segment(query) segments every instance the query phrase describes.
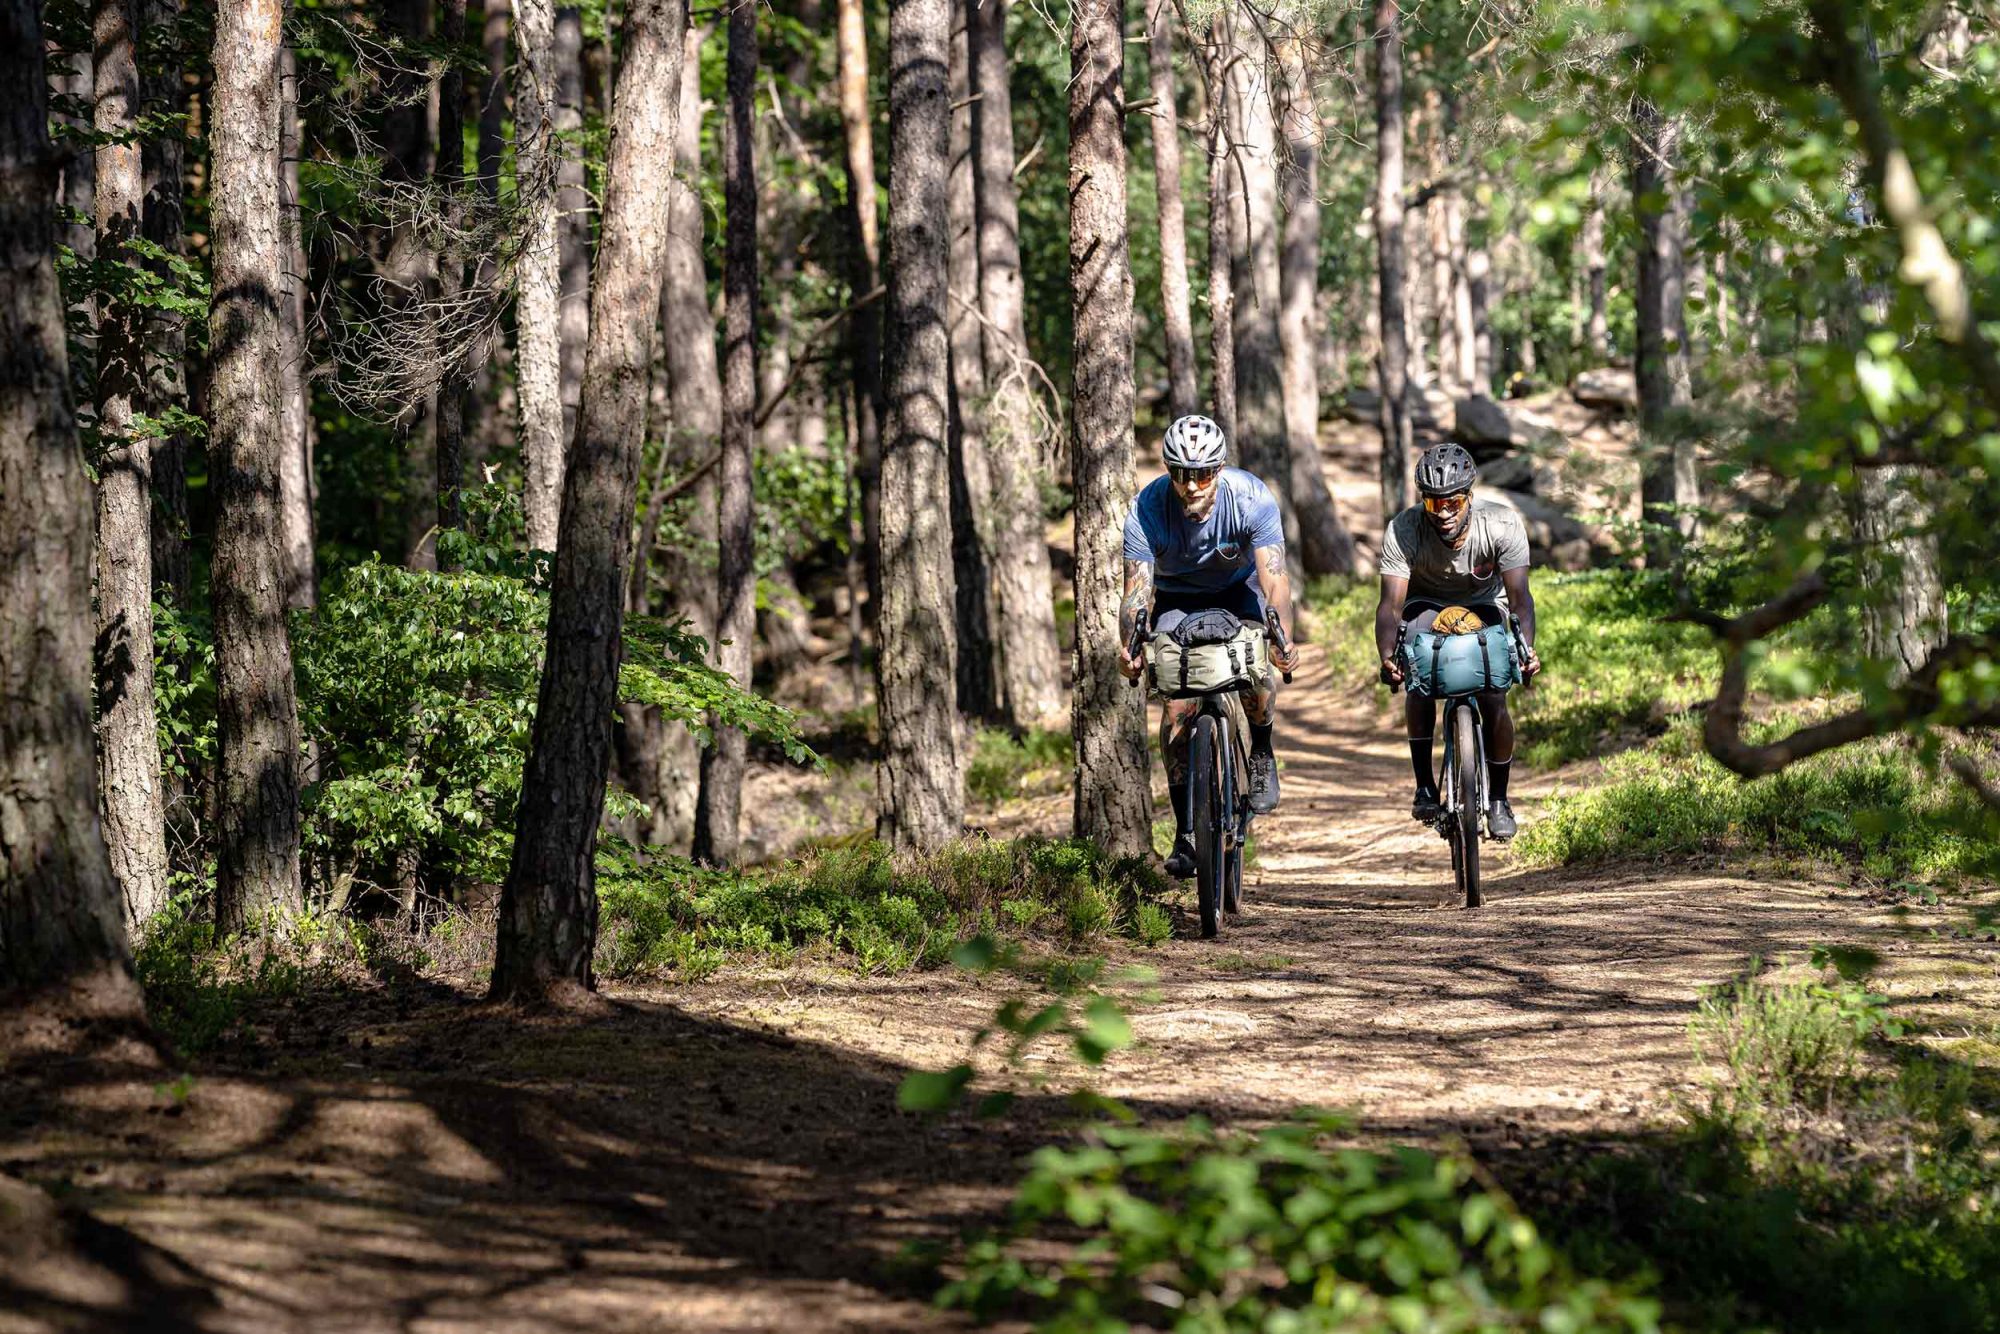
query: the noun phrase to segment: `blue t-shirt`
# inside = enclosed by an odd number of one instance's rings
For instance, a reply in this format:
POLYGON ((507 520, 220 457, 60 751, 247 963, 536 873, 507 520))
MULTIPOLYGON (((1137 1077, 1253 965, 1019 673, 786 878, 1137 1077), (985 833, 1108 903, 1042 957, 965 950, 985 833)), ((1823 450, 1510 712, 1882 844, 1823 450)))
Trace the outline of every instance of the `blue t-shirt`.
POLYGON ((1123 542, 1123 559, 1153 563, 1156 589, 1163 593, 1213 592, 1250 581, 1255 576, 1254 551, 1263 546, 1283 546, 1284 534, 1279 504, 1263 481, 1243 469, 1225 468, 1219 476, 1216 501, 1207 519, 1198 524, 1190 521, 1169 477, 1160 477, 1142 489, 1126 519, 1123 542))

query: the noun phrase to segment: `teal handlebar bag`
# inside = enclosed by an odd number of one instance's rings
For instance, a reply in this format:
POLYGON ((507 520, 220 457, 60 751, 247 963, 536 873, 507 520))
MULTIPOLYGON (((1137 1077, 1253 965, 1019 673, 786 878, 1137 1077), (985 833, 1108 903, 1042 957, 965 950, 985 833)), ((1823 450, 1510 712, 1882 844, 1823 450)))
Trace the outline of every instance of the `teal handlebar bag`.
POLYGON ((1514 637, 1506 625, 1493 625, 1472 633, 1445 635, 1428 632, 1416 632, 1405 641, 1402 652, 1405 688, 1414 696, 1440 698, 1512 688, 1521 678, 1514 637))

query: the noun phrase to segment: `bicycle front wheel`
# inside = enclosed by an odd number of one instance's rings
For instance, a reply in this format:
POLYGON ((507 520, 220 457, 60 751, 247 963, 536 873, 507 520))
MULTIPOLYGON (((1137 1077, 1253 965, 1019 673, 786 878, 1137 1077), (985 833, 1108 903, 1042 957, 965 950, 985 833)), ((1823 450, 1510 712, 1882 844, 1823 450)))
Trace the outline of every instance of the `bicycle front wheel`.
POLYGON ((1454 742, 1458 759, 1456 777, 1459 810, 1454 838, 1460 849, 1460 880, 1466 908, 1480 907, 1483 902, 1480 862, 1481 772, 1478 726, 1473 708, 1463 707, 1454 711, 1454 742))
POLYGON ((1204 714, 1196 719, 1189 745, 1189 792, 1195 849, 1198 906, 1202 937, 1215 938, 1219 928, 1219 909, 1225 875, 1225 840, 1222 826, 1225 795, 1222 789, 1220 737, 1216 718, 1204 714))

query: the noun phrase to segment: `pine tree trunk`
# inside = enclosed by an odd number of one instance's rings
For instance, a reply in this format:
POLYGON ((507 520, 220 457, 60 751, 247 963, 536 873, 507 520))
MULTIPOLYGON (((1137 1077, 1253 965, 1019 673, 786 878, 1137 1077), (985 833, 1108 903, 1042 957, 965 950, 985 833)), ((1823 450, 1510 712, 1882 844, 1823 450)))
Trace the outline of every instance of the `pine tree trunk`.
POLYGON ((1379 389, 1383 445, 1380 470, 1381 504, 1385 522, 1409 505, 1413 434, 1409 412, 1408 285, 1404 231, 1404 137, 1401 15, 1397 0, 1377 0, 1375 12, 1377 159, 1375 214, 1379 284, 1379 389))
POLYGON ((566 445, 561 394, 561 255, 557 221, 560 198, 556 190, 558 145, 552 93, 555 85, 555 18, 551 0, 517 0, 516 36, 519 56, 515 88, 516 175, 529 206, 526 212, 528 232, 517 274, 517 367, 527 540, 531 550, 553 551, 557 548, 566 445))
POLYGON ((1484 246, 1473 246, 1466 251, 1466 289, 1473 350, 1473 377, 1476 393, 1491 393, 1494 368, 1490 307, 1491 256, 1484 246))
POLYGON ((546 655, 508 877, 503 888, 491 996, 498 1001, 560 1004, 589 989, 597 920, 594 860, 610 755, 637 470, 645 436, 648 371, 664 273, 670 175, 674 160, 686 9, 684 0, 635 0, 628 11, 606 174, 600 280, 595 287, 579 426, 564 485, 564 510, 553 578, 546 655))
POLYGON ((1155 103, 1149 114, 1158 208, 1162 306, 1169 377, 1169 403, 1171 415, 1176 418, 1200 411, 1191 315, 1191 293, 1183 198, 1172 39, 1172 0, 1147 0, 1147 38, 1150 91, 1155 103))
POLYGON ((0 762, 0 991, 18 1008, 25 993, 42 992, 73 1013, 144 1019, 101 827, 90 743, 92 650, 90 497, 70 394, 62 301, 54 269, 58 161, 51 148, 40 6, 36 0, 0 0, 0 81, 11 93, 0 105, 0 607, 0 762))
MULTIPOLYGON (((464 288, 466 258, 454 236, 464 224, 464 208, 460 195, 464 180, 463 138, 464 78, 461 66, 454 60, 447 62, 438 86, 439 144, 433 176, 446 223, 446 235, 438 257, 437 299, 446 308, 457 302, 464 288)), ((465 365, 448 369, 436 390, 437 422, 435 493, 435 525, 440 533, 463 528, 462 487, 465 409, 465 365)), ((456 55, 464 49, 467 0, 443 0, 441 38, 445 48, 456 55)))
POLYGON ((1226 23, 1232 51, 1224 86, 1235 150, 1234 159, 1241 210, 1235 217, 1231 235, 1237 294, 1233 323, 1237 402, 1236 450, 1242 466, 1267 481, 1280 502, 1287 542, 1295 567, 1302 551, 1280 343, 1279 213, 1271 71, 1266 45, 1248 5, 1236 3, 1216 21, 1226 23))
POLYGON ((881 831, 899 850, 931 850, 958 836, 962 824, 963 768, 956 709, 955 579, 951 563, 949 516, 938 500, 948 494, 949 347, 945 324, 948 295, 947 205, 949 126, 948 75, 950 0, 890 0, 890 162, 887 341, 884 376, 887 405, 882 451, 882 592, 877 669, 883 751, 879 786, 881 831))
POLYGON ((1475 394, 1487 393, 1480 372, 1466 242, 1465 200, 1458 190, 1452 189, 1442 196, 1451 298, 1451 308, 1456 356, 1456 376, 1464 392, 1475 394))
POLYGON ((1115 855, 1144 856, 1150 849, 1149 756, 1141 695, 1118 673, 1118 606, 1123 594, 1121 524, 1132 496, 1133 420, 1133 301, 1128 249, 1121 22, 1119 0, 1080 0, 1072 11, 1069 119, 1070 274, 1074 333, 1074 394, 1071 449, 1076 555, 1076 647, 1072 726, 1077 767, 1073 812, 1074 834, 1115 855))
POLYGON ((1235 248, 1233 199, 1236 179, 1222 76, 1229 59, 1228 46, 1217 34, 1212 37, 1208 56, 1209 74, 1208 215, 1207 292, 1211 324, 1212 416, 1229 440, 1237 439, 1237 400, 1234 345, 1234 291, 1231 256, 1235 248))
POLYGON ((1284 181, 1285 210, 1280 261, 1279 335, 1290 464, 1289 488, 1299 514, 1301 562, 1306 574, 1353 574, 1355 567, 1354 544, 1337 513, 1325 478, 1318 442, 1320 397, 1316 316, 1321 223, 1317 193, 1320 128, 1303 39, 1291 36, 1277 44, 1276 56, 1281 77, 1282 131, 1289 155, 1284 181))
MULTIPOLYGON (((189 593, 190 567, 185 437, 176 432, 151 442, 153 508, 150 532, 154 597, 163 604, 184 607, 189 593)), ((169 255, 185 253, 182 201, 182 134, 177 131, 145 136, 141 143, 145 194, 142 227, 145 237, 169 255)), ((179 36, 180 0, 142 0, 143 40, 159 52, 159 59, 141 69, 142 95, 147 113, 168 114, 185 110, 180 76, 185 57, 179 36)), ((147 400, 156 418, 172 407, 188 407, 183 317, 155 308, 147 312, 147 400)))
POLYGON ((1007 722, 1016 729, 1048 725, 1062 710, 1060 667, 1040 483, 1043 457, 1051 452, 1032 425, 1042 414, 1035 397, 1026 339, 1013 136, 1005 31, 1006 0, 980 0, 968 13, 969 68, 972 94, 972 146, 978 226, 979 304, 984 317, 983 356, 991 395, 986 434, 995 516, 994 548, 1009 555, 993 566, 995 646, 998 654, 1000 703, 1007 722))
POLYGON ((591 310, 591 201, 586 188, 586 170, 580 138, 584 127, 584 43, 580 8, 569 6, 556 10, 554 47, 555 127, 559 136, 557 226, 561 271, 561 389, 564 449, 573 443, 582 388, 591 310))
MULTIPOLYGON (((143 312, 113 290, 99 300, 97 331, 97 418, 100 440, 95 549, 97 618, 96 665, 99 784, 111 870, 131 924, 141 925, 164 905, 168 894, 164 802, 154 704, 150 500, 151 441, 138 433, 135 416, 147 408, 143 312)), ((131 0, 97 0, 93 8, 94 91, 96 244, 101 257, 120 258, 140 235, 143 189, 140 146, 133 136, 140 101, 131 0)))
MULTIPOLYGON (((485 73, 479 94, 476 170, 480 198, 488 209, 496 208, 505 153, 505 124, 508 112, 507 86, 512 0, 484 0, 481 19, 481 45, 485 60, 485 73)), ((503 339, 496 336, 474 361, 465 461, 469 471, 477 478, 483 463, 499 452, 511 437, 513 396, 506 372, 511 352, 503 339)), ((494 255, 479 255, 474 281, 481 291, 491 290, 498 276, 494 255)))
POLYGON ((279 356, 286 252, 280 206, 280 108, 281 12, 280 0, 222 0, 217 12, 210 136, 212 171, 210 192, 213 300, 210 319, 209 441, 216 508, 212 585, 220 764, 217 800, 217 927, 226 934, 259 925, 265 914, 293 912, 303 907, 300 878, 298 761, 300 740, 289 635, 284 616, 285 569, 281 556, 279 356))
POLYGON ((283 526, 281 539, 287 608, 313 607, 317 601, 314 542, 314 500, 310 395, 306 374, 305 295, 306 268, 302 243, 298 167, 301 134, 297 108, 297 78, 294 54, 288 45, 283 52, 281 71, 281 202, 285 252, 285 286, 281 297, 280 404, 280 483, 283 526))
MULTIPOLYGON (((405 53, 383 78, 390 104, 383 113, 384 179, 420 192, 428 186, 435 167, 436 83, 420 76, 414 59, 405 53)), ((436 401, 432 394, 409 405, 398 425, 405 431, 403 491, 404 561, 412 570, 435 567, 433 486, 436 467, 436 401)), ((393 288, 393 300, 406 307, 420 307, 431 295, 430 286, 436 275, 435 256, 418 211, 398 209, 385 238, 387 249, 379 264, 393 288)), ((397 39, 422 51, 435 37, 435 7, 431 0, 382 0, 383 24, 397 39)))
MULTIPOLYGON (((725 242, 720 486, 718 490, 718 586, 715 664, 746 689, 750 688, 756 611, 752 500, 752 462, 757 391, 756 333, 758 195, 755 158, 756 0, 732 0, 728 13, 727 118, 724 140, 725 242)), ((747 761, 747 737, 740 729, 717 727, 712 745, 702 756, 700 797, 693 837, 693 857, 712 865, 734 863, 740 842, 741 795, 747 761)))
POLYGON ((1632 194, 1639 234, 1637 249, 1635 376, 1638 390, 1641 440, 1641 485, 1648 565, 1665 566, 1696 530, 1695 516, 1668 507, 1694 506, 1700 500, 1692 437, 1682 417, 1692 400, 1685 322, 1685 199, 1675 177, 1681 128, 1677 119, 1662 117, 1650 102, 1642 98, 1633 101, 1632 194))
POLYGON ((1861 622, 1863 650, 1869 658, 1890 664, 1892 681, 1899 683, 1926 664, 1947 636, 1948 616, 1939 573, 1939 543, 1928 523, 1933 510, 1927 499, 1924 474, 1913 468, 1897 466, 1859 469, 1859 487, 1852 510, 1861 586, 1865 593, 1861 622))
MULTIPOLYGON (((1006 557, 996 543, 998 529, 986 435, 988 392, 979 319, 978 243, 967 60, 968 34, 962 30, 952 33, 949 74, 952 107, 948 207, 950 305, 946 315, 952 374, 952 398, 950 406, 951 497, 958 639, 957 671, 959 709, 969 717, 991 719, 1000 713, 993 627, 998 618, 992 572, 1006 557)), ((974 0, 960 9, 969 27, 974 0)))
MULTIPOLYGON (((1448 190, 1437 189, 1424 209, 1431 261, 1428 274, 1430 328, 1436 353, 1436 379, 1448 394, 1456 395, 1465 391, 1458 379, 1459 355, 1453 302, 1454 282, 1449 235, 1448 190)), ((1426 92, 1425 103, 1430 131, 1427 137, 1428 172, 1432 182, 1442 182, 1446 172, 1446 139, 1450 109, 1434 87, 1426 92)))
MULTIPOLYGON (((836 35, 838 63, 838 90, 847 185, 846 211, 850 234, 850 296, 857 301, 879 285, 880 260, 866 33, 860 0, 837 0, 836 35)), ((873 305, 857 311, 848 322, 849 358, 856 387, 854 461, 861 525, 861 547, 871 622, 879 615, 881 536, 880 504, 881 428, 886 412, 881 374, 881 314, 873 305)))
POLYGON ((1581 235, 1588 301, 1588 319, 1586 329, 1586 344, 1594 364, 1602 364, 1609 358, 1607 307, 1606 261, 1604 239, 1604 196, 1608 183, 1602 169, 1592 174, 1590 199, 1581 230, 1581 235))

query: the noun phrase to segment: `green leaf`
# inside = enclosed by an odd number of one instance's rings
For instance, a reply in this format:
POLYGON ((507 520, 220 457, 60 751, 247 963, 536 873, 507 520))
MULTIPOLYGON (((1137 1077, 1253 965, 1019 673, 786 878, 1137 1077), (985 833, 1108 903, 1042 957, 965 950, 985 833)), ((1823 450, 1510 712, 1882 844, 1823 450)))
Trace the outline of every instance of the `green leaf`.
POLYGON ((905 1111, 929 1113, 942 1112, 957 1103, 973 1076, 973 1070, 969 1065, 961 1064, 942 1071, 916 1071, 905 1077, 898 1089, 897 1101, 899 1108, 905 1111))

